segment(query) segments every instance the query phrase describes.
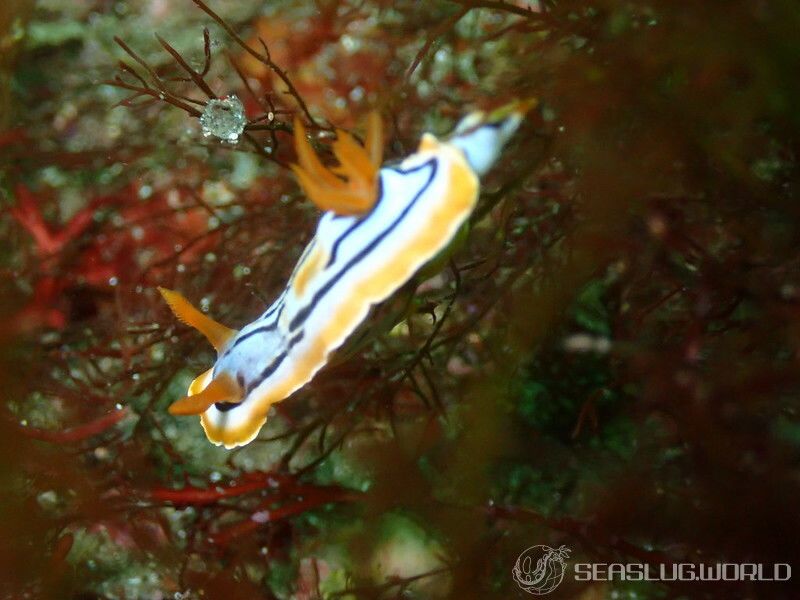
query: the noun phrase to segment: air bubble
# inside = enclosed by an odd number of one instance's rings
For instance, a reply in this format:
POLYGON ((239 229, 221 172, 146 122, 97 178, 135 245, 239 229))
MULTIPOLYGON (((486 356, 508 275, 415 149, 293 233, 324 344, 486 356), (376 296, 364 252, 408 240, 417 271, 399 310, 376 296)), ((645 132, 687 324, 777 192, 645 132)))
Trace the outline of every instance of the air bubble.
POLYGON ((365 94, 365 89, 361 86, 357 86, 351 90, 349 94, 350 99, 356 102, 360 101, 364 98, 365 94))
POLYGON ((269 510, 262 510, 255 513, 251 515, 251 521, 258 523, 265 523, 269 521, 271 515, 269 510))
POLYGON ((201 126, 204 137, 209 137, 213 136, 224 141, 233 143, 237 142, 246 125, 246 119, 243 105, 236 95, 231 95, 220 99, 212 99, 206 105, 200 117, 201 126))

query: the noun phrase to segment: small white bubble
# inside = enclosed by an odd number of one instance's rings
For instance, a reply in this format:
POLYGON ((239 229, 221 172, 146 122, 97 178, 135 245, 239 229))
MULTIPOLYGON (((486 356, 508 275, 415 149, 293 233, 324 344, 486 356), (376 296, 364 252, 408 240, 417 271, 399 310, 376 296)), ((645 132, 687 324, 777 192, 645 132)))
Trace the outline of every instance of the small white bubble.
POLYGON ((176 189, 172 189, 167 192, 167 201, 168 205, 172 208, 179 208, 182 204, 180 193, 176 189))
POLYGON ((236 265, 233 270, 233 274, 234 278, 239 279, 248 275, 251 273, 251 269, 249 267, 242 265, 236 265))
POLYGON ((349 35, 345 34, 340 37, 340 42, 344 48, 348 53, 351 53, 358 49, 360 43, 356 39, 349 35))
POLYGON ((433 89, 431 84, 427 81, 422 80, 417 86, 417 91, 420 98, 424 98, 428 97, 432 93, 433 89))
POLYGON ((119 281, 117 277, 115 276, 113 276, 109 278, 108 283, 111 287, 118 285, 119 281))
POLYGON ((206 105, 200 117, 202 132, 205 137, 213 136, 224 141, 233 143, 237 142, 247 123, 243 105, 236 95, 231 95, 220 99, 211 99, 206 105))
POLYGON ((357 102, 363 99, 365 95, 365 89, 361 86, 357 86, 350 91, 349 96, 351 100, 357 102))
POLYGON ((568 352, 582 353, 587 352, 596 352, 602 354, 608 353, 611 349, 611 341, 607 338, 598 336, 594 336, 587 333, 575 333, 564 338, 562 345, 564 349, 568 352))
POLYGON ((266 510, 262 510, 264 511, 259 511, 255 513, 251 516, 251 520, 257 523, 265 523, 269 521, 270 517, 270 511, 266 510))

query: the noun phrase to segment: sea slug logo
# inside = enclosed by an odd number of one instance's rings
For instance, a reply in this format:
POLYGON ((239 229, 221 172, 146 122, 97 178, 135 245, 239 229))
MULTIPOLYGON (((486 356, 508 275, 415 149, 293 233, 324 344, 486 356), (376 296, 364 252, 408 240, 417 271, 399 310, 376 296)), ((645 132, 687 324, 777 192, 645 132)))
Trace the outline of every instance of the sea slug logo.
MULTIPOLYGON (((703 582, 728 581, 786 582, 792 578, 792 565, 788 563, 737 563, 719 562, 698 563, 670 562, 650 564, 644 563, 574 562, 570 563, 571 575, 575 582, 598 581, 703 582)), ((566 562, 571 550, 562 545, 557 549, 544 545, 537 545, 528 548, 518 557, 512 571, 513 578, 522 590, 533 595, 543 595, 551 592, 563 582, 567 568, 566 562)))
POLYGON ((565 561, 569 557, 570 550, 563 545, 557 549, 544 545, 536 545, 525 550, 518 558, 512 572, 513 578, 524 591, 536 595, 543 595, 553 591, 563 580, 566 568, 565 561))

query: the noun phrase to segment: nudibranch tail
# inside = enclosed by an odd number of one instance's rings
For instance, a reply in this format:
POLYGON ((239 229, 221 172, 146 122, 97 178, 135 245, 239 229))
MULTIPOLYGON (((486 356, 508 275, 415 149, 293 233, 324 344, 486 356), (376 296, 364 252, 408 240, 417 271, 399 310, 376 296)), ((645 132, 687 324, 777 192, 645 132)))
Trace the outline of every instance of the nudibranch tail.
POLYGON ((168 409, 170 414, 183 416, 201 414, 208 410, 212 405, 219 403, 240 403, 243 398, 241 389, 235 380, 227 373, 223 372, 212 380, 203 390, 195 394, 184 397, 172 403, 168 409))
POLYGON ((515 101, 496 109, 487 115, 480 111, 469 114, 459 122, 449 142, 463 151, 473 169, 478 175, 484 175, 497 160, 502 148, 518 128, 525 114, 538 104, 535 98, 530 100, 515 101))
POLYGON ((342 215, 357 215, 367 213, 376 202, 378 193, 377 175, 382 155, 382 125, 379 115, 372 113, 368 121, 368 130, 365 148, 358 144, 350 134, 337 129, 337 139, 333 145, 333 152, 339 163, 338 167, 331 169, 324 166, 317 156, 306 137, 306 130, 298 117, 294 120, 295 146, 299 164, 291 166, 304 192, 320 209, 342 215))
POLYGON ((159 286, 159 291, 177 318, 182 322, 196 329, 203 334, 218 352, 236 335, 237 331, 220 324, 204 314, 189 303, 187 299, 179 293, 159 286))
POLYGON ((529 98, 524 100, 517 100, 504 105, 490 112, 486 119, 487 123, 498 123, 510 118, 517 116, 521 117, 537 106, 539 102, 537 98, 529 98))

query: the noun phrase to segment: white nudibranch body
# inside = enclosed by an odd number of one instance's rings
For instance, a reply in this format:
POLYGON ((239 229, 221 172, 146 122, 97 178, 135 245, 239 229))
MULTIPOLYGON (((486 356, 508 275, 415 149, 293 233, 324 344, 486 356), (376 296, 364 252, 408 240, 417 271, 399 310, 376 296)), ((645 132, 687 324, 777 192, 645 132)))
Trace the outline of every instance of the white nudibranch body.
POLYGON ((417 151, 396 165, 380 167, 382 139, 379 118, 372 116, 364 149, 347 134, 340 131, 332 149, 341 165, 331 170, 323 166, 307 142, 302 124, 295 122, 295 140, 299 162, 293 168, 303 189, 316 204, 325 210, 284 291, 260 317, 237 332, 219 324, 192 307, 179 293, 160 290, 178 318, 201 331, 219 352, 215 365, 192 382, 187 395, 170 406, 171 414, 198 414, 209 441, 230 448, 248 443, 259 433, 271 405, 281 401, 308 382, 367 316, 371 307, 389 297, 449 243, 474 209, 479 193, 479 177, 489 169, 533 102, 518 102, 487 115, 476 112, 464 118, 448 141, 441 141, 425 133, 417 151))

